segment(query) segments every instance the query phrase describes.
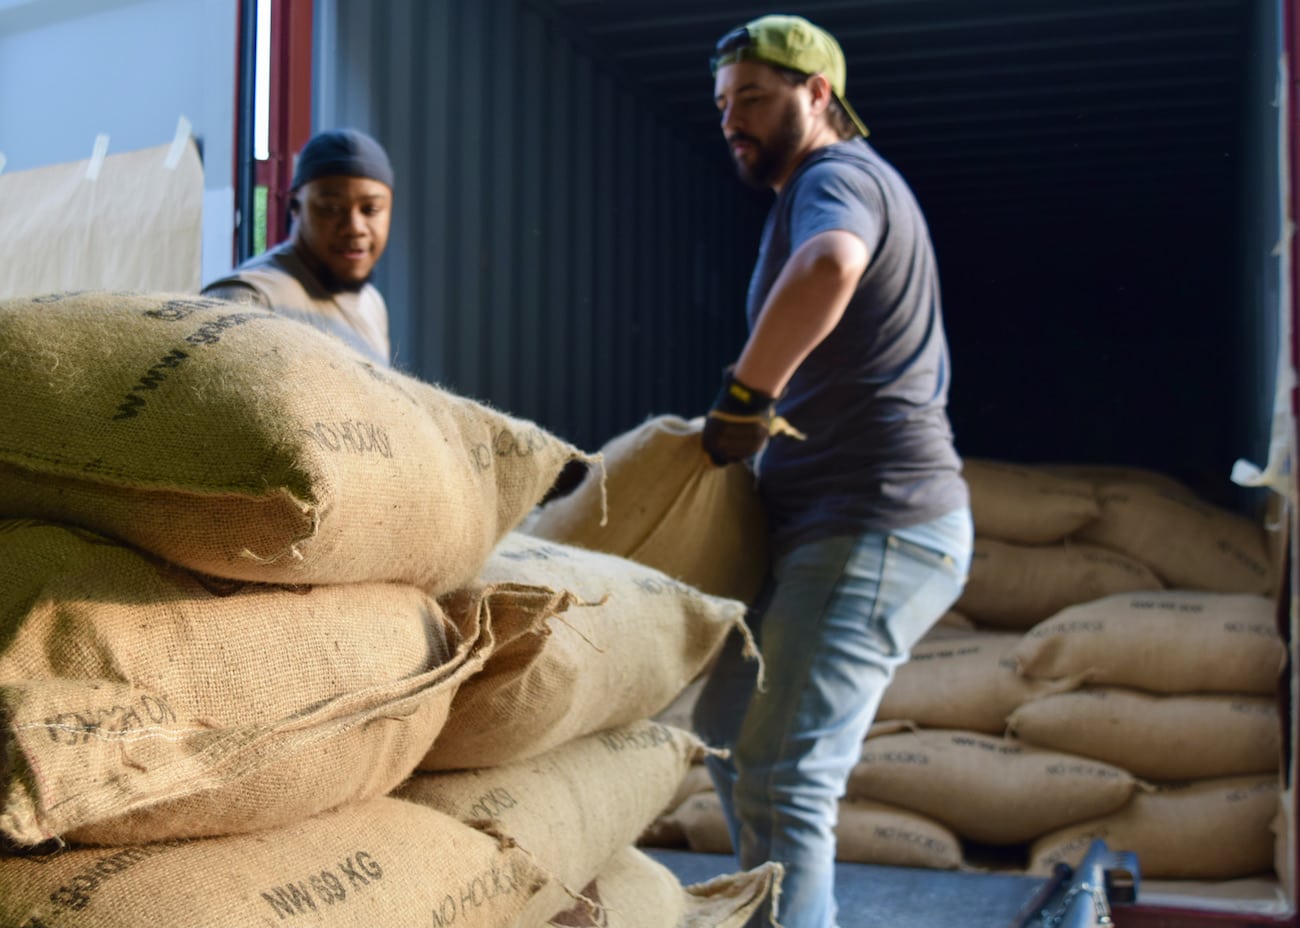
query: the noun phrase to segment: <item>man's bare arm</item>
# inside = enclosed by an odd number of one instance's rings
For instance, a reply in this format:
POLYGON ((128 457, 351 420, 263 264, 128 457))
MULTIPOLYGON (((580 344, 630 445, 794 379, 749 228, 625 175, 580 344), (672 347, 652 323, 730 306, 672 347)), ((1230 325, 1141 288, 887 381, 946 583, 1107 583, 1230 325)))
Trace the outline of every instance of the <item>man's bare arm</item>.
POLYGON ((778 397, 801 363, 838 324, 870 260, 868 248, 858 236, 842 230, 831 230, 812 236, 793 253, 775 282, 734 370, 735 378, 748 386, 778 397))

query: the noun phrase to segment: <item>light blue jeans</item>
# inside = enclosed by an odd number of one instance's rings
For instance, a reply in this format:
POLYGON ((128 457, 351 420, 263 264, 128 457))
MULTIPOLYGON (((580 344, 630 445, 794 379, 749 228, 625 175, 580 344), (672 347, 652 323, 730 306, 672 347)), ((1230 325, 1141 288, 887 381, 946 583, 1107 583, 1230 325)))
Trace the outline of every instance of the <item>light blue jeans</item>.
POLYGON ((695 728, 708 745, 731 749, 730 759, 708 758, 709 768, 725 812, 740 866, 745 870, 772 859, 787 869, 776 913, 764 912, 749 924, 766 926, 775 917, 784 928, 831 928, 835 925, 834 874, 836 813, 851 769, 860 759, 864 739, 895 668, 907 660, 912 646, 958 598, 968 573, 974 534, 969 509, 961 509, 920 525, 894 531, 827 538, 797 547, 776 560, 768 586, 749 617, 764 660, 764 689, 756 689, 756 661, 744 658, 733 635, 703 687, 694 715, 695 728))

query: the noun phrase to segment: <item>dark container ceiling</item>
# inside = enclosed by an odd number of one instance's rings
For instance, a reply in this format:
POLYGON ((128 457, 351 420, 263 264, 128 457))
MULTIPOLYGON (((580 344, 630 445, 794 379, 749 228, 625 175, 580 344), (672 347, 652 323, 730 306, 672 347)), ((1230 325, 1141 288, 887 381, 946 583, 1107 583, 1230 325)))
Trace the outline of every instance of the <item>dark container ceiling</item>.
MULTIPOLYGON (((927 208, 969 207, 1009 209, 1051 201, 1113 197, 1159 200, 1185 192, 1188 184, 1223 183, 1235 145, 1249 14, 1246 0, 860 0, 856 2, 802 3, 779 10, 802 14, 838 37, 847 58, 847 95, 871 130, 873 143, 904 170, 927 208)), ((670 119, 714 143, 722 158, 707 62, 714 41, 729 29, 771 9, 729 0, 552 0, 555 7, 589 36, 594 50, 646 91, 670 119)))
MULTIPOLYGON (((766 12, 800 13, 837 36, 847 56, 847 96, 871 130, 871 142, 905 174, 928 216, 938 255, 955 374, 949 408, 963 454, 1023 461, 1068 460, 1147 466, 1180 476, 1217 501, 1245 506, 1226 478, 1236 457, 1261 453, 1267 430, 1269 348, 1260 346, 1262 257, 1271 249, 1268 149, 1276 148, 1270 72, 1276 4, 1268 0, 827 0, 776 9, 730 0, 536 0, 548 3, 648 105, 721 160, 728 157, 717 126, 708 61, 713 45, 729 29, 766 12)), ((748 217, 736 216, 737 234, 755 235, 748 217)))

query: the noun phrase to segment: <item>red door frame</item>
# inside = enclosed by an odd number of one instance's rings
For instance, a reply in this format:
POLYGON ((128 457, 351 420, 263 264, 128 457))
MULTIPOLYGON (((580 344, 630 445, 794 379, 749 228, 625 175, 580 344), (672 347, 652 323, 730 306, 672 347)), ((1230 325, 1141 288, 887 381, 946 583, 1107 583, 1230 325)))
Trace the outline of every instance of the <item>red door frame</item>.
POLYGON ((288 233, 286 218, 295 157, 311 135, 312 124, 313 44, 313 0, 274 0, 272 10, 270 78, 269 159, 258 164, 258 183, 268 187, 267 230, 267 247, 286 239, 288 233))
MULTIPOLYGON (((295 156, 311 135, 313 70, 313 0, 273 0, 271 17, 268 134, 268 160, 254 162, 253 184, 268 188, 266 243, 269 247, 286 238, 289 194, 295 156)), ((235 161, 236 203, 241 202, 240 157, 237 149, 235 161)), ((241 85, 246 69, 241 67, 237 69, 236 102, 244 98, 241 85)), ((258 0, 238 0, 237 21, 242 21, 245 4, 255 4, 258 0)), ((240 139, 237 132, 236 146, 246 146, 251 159, 252 138, 240 139)), ((244 48, 237 48, 237 60, 243 60, 244 48)))

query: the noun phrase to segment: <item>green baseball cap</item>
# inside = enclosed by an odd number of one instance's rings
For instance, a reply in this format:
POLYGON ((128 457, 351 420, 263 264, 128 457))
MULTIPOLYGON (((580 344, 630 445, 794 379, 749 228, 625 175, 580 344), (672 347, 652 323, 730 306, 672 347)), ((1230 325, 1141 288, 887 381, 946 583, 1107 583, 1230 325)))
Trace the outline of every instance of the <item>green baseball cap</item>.
POLYGON ((862 136, 868 136, 868 130, 845 98, 846 67, 843 52, 834 37, 801 16, 774 14, 758 18, 724 35, 717 44, 711 65, 714 75, 722 66, 746 60, 760 61, 808 74, 822 74, 827 78, 838 101, 862 136))

